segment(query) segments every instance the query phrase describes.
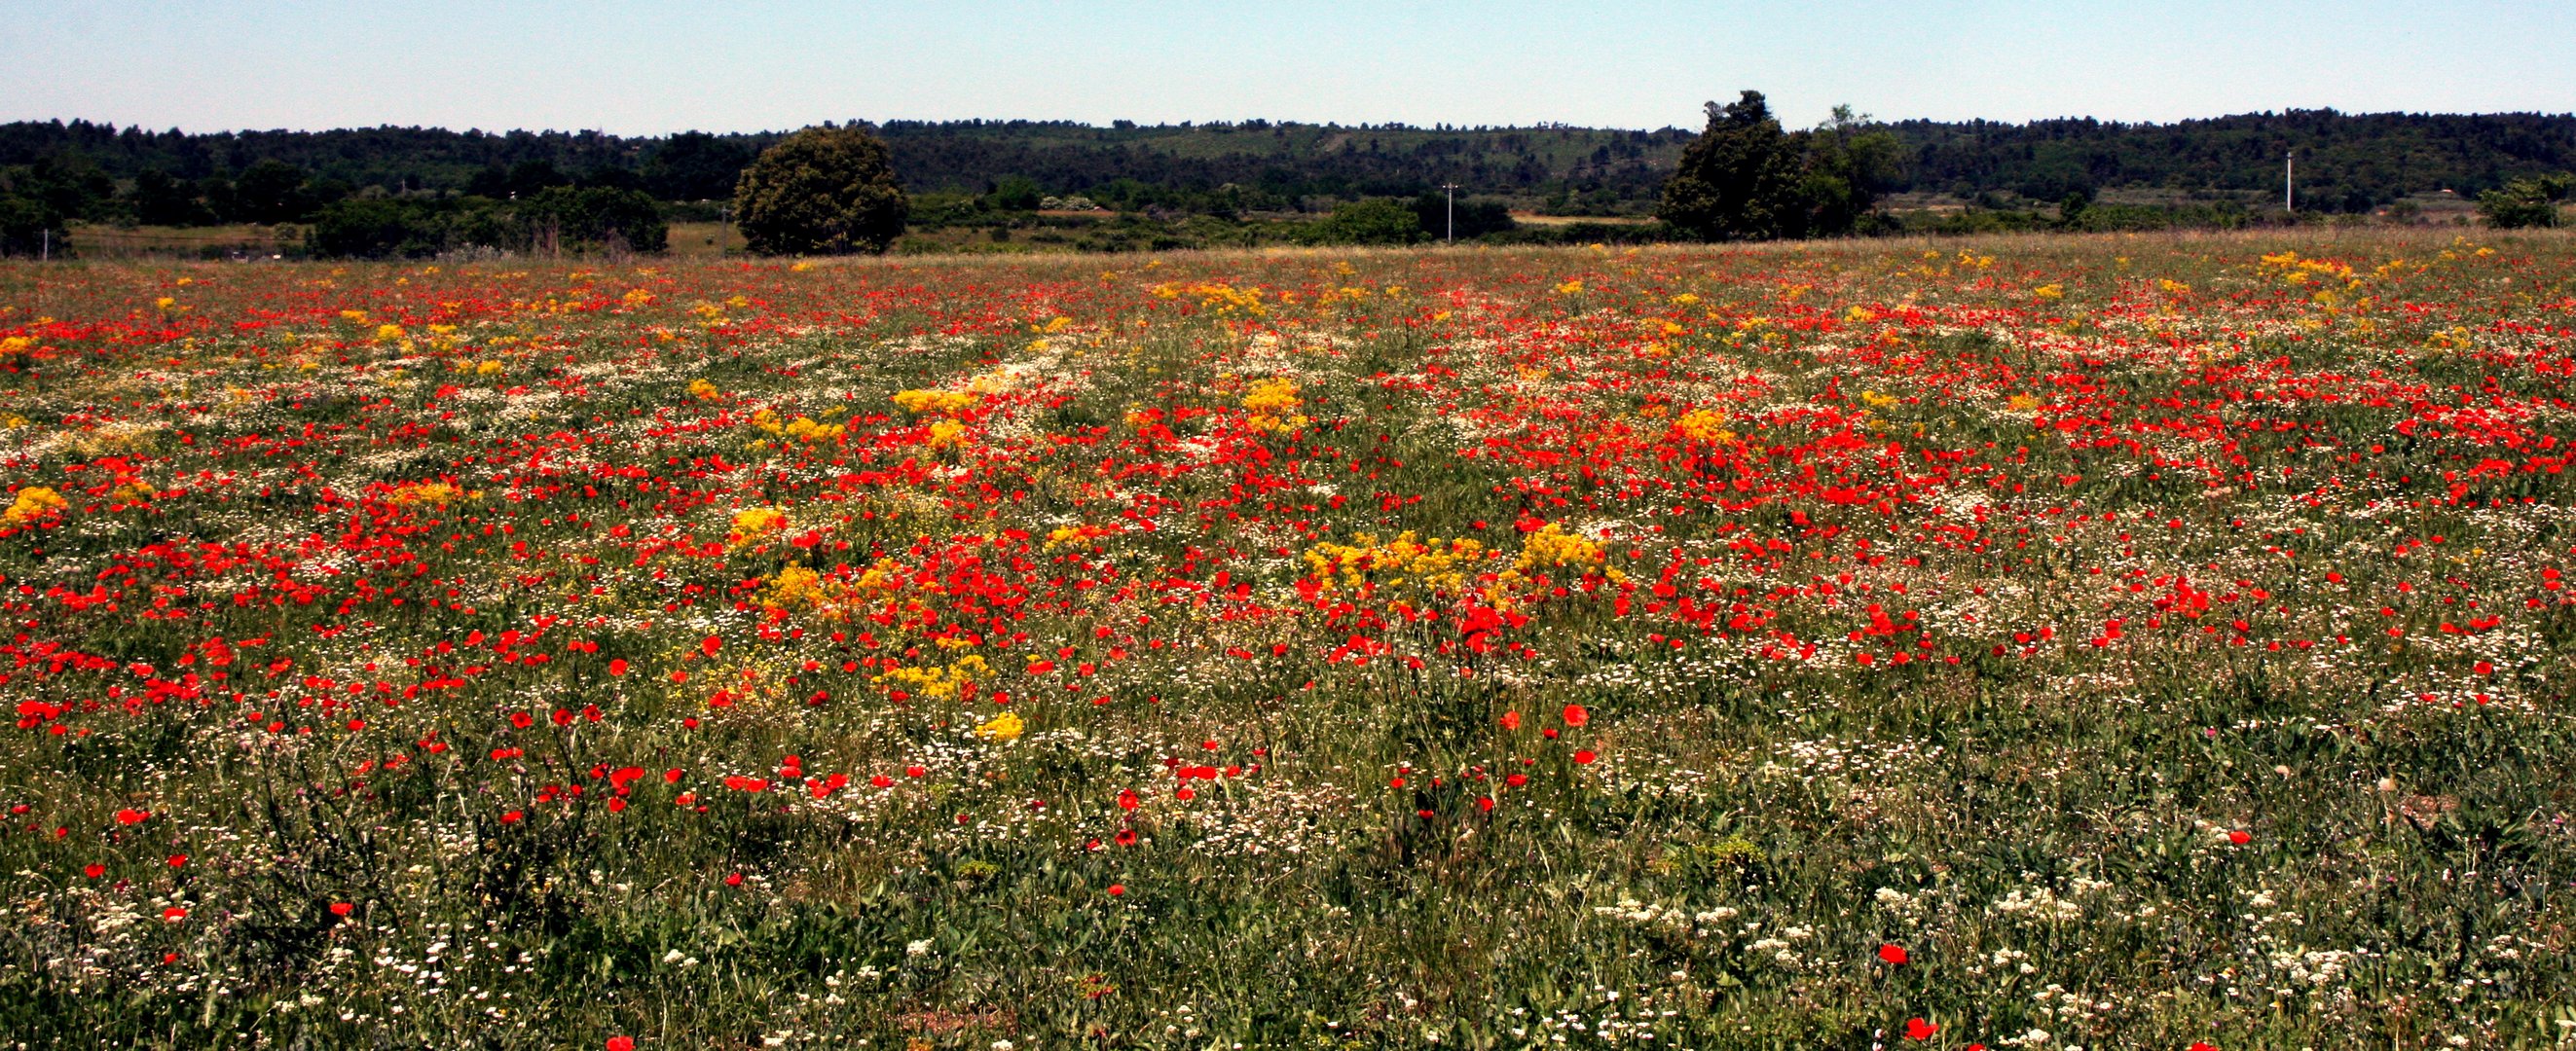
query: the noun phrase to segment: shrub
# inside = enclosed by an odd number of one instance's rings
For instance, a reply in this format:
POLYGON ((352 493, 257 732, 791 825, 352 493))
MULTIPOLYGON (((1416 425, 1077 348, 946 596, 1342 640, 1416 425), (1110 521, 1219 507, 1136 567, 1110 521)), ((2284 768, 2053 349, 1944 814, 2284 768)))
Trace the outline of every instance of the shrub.
POLYGON ((1398 245, 1414 243, 1424 237, 1424 230, 1414 210, 1404 203, 1392 200, 1372 199, 1341 205, 1326 219, 1317 225, 1315 235, 1320 243, 1358 245, 1398 245))
POLYGON ((2576 187, 2576 177, 2566 173, 2513 180, 2500 189, 2487 191, 2480 195, 2478 209, 2491 225, 2501 228, 2549 228, 2561 225, 2559 203, 2567 199, 2576 187))

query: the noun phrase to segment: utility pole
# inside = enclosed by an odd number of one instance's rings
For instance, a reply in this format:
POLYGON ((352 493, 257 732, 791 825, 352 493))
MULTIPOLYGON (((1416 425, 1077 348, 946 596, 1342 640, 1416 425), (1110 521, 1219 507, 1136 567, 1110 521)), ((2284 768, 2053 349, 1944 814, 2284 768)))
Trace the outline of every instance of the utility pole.
POLYGON ((1445 241, 1450 244, 1454 244, 1455 221, 1454 216, 1454 191, 1459 188, 1457 184, 1451 183, 1444 183, 1441 188, 1447 193, 1446 206, 1446 223, 1447 227, 1445 241))
POLYGON ((2284 195, 2285 211, 2295 214, 2294 191, 2294 173, 2295 149, 2285 153, 2285 172, 2284 195))
POLYGON ((40 261, 50 261, 50 226, 42 229, 40 256, 40 261))

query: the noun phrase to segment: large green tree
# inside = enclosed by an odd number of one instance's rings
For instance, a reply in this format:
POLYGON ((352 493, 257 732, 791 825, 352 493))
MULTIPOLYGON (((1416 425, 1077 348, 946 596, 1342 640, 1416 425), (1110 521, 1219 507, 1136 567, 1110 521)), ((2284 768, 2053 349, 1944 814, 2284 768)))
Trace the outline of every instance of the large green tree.
POLYGON ((1677 227, 1709 240, 1759 240, 1804 233, 1800 185, 1802 170, 1801 148, 1773 116, 1762 93, 1746 89, 1736 103, 1707 103, 1708 124, 1703 134, 1686 147, 1666 185, 1657 215, 1677 227))
POLYGON ((856 127, 828 124, 801 130, 760 154, 736 183, 735 202, 748 248, 760 254, 834 254, 854 252, 883 253, 903 231, 909 204, 892 171, 889 152, 882 141, 856 127))

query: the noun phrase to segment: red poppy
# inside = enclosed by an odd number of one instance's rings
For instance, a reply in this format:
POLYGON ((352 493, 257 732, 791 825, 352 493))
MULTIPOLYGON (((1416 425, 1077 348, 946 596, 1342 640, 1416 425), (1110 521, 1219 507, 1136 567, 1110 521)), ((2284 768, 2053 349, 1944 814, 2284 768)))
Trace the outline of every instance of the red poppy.
POLYGON ((1505 730, 1516 731, 1521 725, 1521 715, 1516 711, 1511 711, 1504 714, 1500 720, 1500 724, 1505 730))
POLYGON ((711 635, 704 638, 700 644, 700 648, 703 654, 709 657, 713 657, 720 651, 722 644, 718 636, 711 635))
POLYGON ((1563 709, 1562 718, 1567 727, 1580 727, 1588 723, 1588 711, 1582 706, 1578 704, 1569 704, 1563 709))
POLYGON ((147 820, 152 815, 148 812, 134 809, 120 809, 115 813, 115 818, 120 824, 127 825, 137 824, 147 820))
POLYGON ((1880 960, 1891 965, 1901 965, 1907 963, 1909 959, 1908 951, 1902 947, 1892 944, 1882 944, 1877 951, 1877 955, 1880 960))
POLYGON ((635 1043, 632 1037, 622 1035, 609 1038, 606 1042, 605 1051, 634 1051, 635 1043))
POLYGON ((347 902, 335 902, 329 906, 329 911, 338 916, 345 917, 351 914, 354 908, 353 903, 347 902))
POLYGON ((1918 1017, 1909 1019, 1906 1024, 1905 1033, 1908 1039, 1919 1041, 1928 1040, 1938 1031, 1938 1025, 1918 1017))
POLYGON ((1587 749, 1575 751, 1573 761, 1579 765, 1587 765, 1595 761, 1597 757, 1596 752, 1587 749))
POLYGON ((622 676, 626 674, 631 666, 623 657, 609 661, 609 672, 614 676, 622 676))
POLYGON ((84 868, 83 872, 86 877, 94 879, 102 877, 106 869, 102 864, 92 863, 84 868))
POLYGON ((1111 884, 1106 891, 1111 897, 1122 896, 1126 893, 1126 888, 1121 884, 1111 884))
POLYGON ((2226 835, 2230 842, 2237 845, 2244 845, 2250 842, 2251 837, 2250 832, 2243 830, 2232 830, 2226 835))

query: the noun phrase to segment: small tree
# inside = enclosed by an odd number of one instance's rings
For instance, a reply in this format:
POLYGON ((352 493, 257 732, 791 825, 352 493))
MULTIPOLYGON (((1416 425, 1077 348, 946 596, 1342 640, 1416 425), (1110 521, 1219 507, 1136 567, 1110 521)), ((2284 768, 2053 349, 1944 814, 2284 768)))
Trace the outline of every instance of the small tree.
POLYGON ((759 254, 830 254, 886 251, 903 231, 909 202, 896 182, 885 143, 859 129, 828 124, 801 130, 762 153, 742 175, 735 188, 735 202, 748 248, 759 254))
POLYGON ((2478 209, 2491 225, 2501 228, 2554 227, 2560 225, 2559 204, 2570 197, 2572 190, 2576 190, 2576 177, 2566 173, 2513 180, 2500 189, 2487 191, 2480 195, 2478 209))
POLYGON ((1801 146, 1784 131, 1759 91, 1745 90, 1737 102, 1722 106, 1712 101, 1705 106, 1709 121, 1703 134, 1686 147, 1666 185, 1658 216, 1675 226, 1709 240, 1757 240, 1801 233, 1801 146))

